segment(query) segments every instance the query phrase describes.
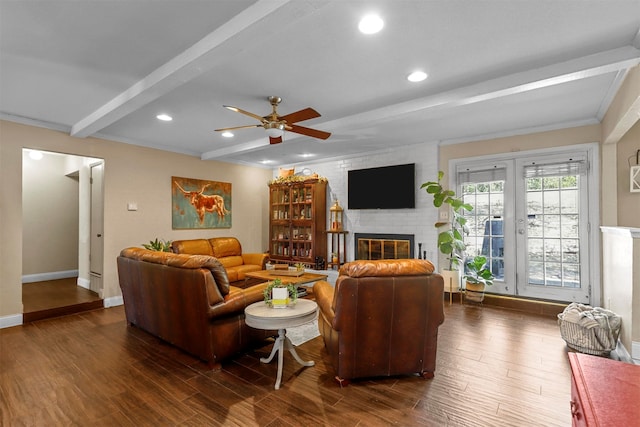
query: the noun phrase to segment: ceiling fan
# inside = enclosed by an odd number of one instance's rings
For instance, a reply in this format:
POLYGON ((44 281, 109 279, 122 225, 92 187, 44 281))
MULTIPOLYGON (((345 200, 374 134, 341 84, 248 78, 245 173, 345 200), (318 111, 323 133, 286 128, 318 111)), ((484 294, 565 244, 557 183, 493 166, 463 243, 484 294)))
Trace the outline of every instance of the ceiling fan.
POLYGON ((227 131, 246 128, 263 127, 266 131, 269 137, 270 144, 274 144, 281 143, 284 131, 288 131, 320 139, 328 139, 331 133, 296 125, 295 123, 322 116, 318 112, 311 108, 307 108, 282 116, 278 115, 277 110, 277 106, 282 100, 280 97, 270 96, 269 100, 272 106, 272 113, 263 117, 233 106, 224 105, 223 107, 228 109, 248 116, 257 119, 261 124, 249 125, 217 129, 214 131, 227 131))

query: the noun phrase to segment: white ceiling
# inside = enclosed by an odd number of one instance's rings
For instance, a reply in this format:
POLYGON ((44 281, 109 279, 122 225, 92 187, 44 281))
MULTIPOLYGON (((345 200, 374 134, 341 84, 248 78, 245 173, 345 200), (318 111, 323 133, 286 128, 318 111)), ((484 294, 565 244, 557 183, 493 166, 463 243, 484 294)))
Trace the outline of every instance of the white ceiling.
POLYGON ((242 0, 16 1, 0 0, 0 118, 62 130, 78 137, 94 136, 229 162, 259 165, 270 159, 269 167, 368 153, 391 147, 418 143, 447 144, 600 122, 628 69, 640 63, 640 0, 524 0, 518 1, 444 0, 380 1, 242 0), (237 130, 233 139, 223 138, 215 128, 258 124, 249 117, 221 108, 224 103, 264 116, 270 112, 269 95, 284 98, 278 110, 281 116, 311 106, 323 116, 299 124, 333 133, 326 142, 288 132, 283 143, 270 146, 262 128, 237 130), (374 11, 386 22, 381 33, 364 36, 356 29, 360 17, 374 11), (405 77, 417 68, 429 73, 428 80, 410 84, 405 77), (161 112, 173 115, 173 122, 160 122, 154 117, 161 112))

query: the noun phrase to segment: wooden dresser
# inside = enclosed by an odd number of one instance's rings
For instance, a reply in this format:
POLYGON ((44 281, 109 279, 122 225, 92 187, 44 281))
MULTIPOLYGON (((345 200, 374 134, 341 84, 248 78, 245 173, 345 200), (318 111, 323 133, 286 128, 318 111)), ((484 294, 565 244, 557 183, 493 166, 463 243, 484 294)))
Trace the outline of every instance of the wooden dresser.
POLYGON ((595 356, 577 353, 569 353, 569 359, 572 375, 571 400, 572 423, 573 427, 584 426, 595 427, 614 426, 619 427, 640 425, 640 366, 595 356))

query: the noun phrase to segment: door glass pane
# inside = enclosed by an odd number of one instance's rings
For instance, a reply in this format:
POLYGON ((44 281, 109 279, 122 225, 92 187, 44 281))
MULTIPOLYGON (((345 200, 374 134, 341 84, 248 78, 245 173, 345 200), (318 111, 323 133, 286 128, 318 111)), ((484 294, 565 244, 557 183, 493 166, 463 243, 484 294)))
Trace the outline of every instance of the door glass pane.
POLYGON ((527 231, 528 275, 528 281, 530 285, 553 287, 580 288, 580 265, 579 224, 580 219, 579 204, 579 175, 563 175, 559 176, 530 177, 526 178, 526 200, 528 224, 527 231))
POLYGON ((467 246, 465 255, 467 259, 480 255, 487 257, 487 263, 497 280, 504 280, 504 233, 503 229, 504 207, 504 180, 468 183, 462 185, 462 194, 464 202, 472 205, 474 210, 462 212, 466 216, 469 233, 464 239, 467 246))

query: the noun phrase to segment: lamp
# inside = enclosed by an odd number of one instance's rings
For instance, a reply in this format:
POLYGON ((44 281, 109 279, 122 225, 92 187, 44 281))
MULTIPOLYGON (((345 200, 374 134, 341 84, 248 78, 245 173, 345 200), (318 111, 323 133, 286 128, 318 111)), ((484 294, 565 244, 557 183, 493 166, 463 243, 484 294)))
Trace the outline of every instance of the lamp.
POLYGON ((339 204, 336 198, 334 205, 330 209, 330 217, 331 231, 342 231, 343 227, 343 208, 339 204))
POLYGON ((270 122, 264 124, 264 127, 269 137, 275 138, 282 137, 284 134, 285 127, 284 123, 278 122, 270 122))

